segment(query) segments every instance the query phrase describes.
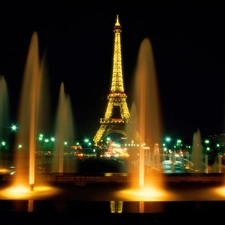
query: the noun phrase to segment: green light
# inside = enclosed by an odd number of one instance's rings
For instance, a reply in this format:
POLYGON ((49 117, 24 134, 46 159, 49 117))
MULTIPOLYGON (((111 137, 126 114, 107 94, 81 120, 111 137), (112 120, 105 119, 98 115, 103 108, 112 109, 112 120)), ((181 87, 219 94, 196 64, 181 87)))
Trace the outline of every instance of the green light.
POLYGON ((171 141, 171 139, 172 138, 168 137, 165 139, 167 142, 171 141))
POLYGON ((177 143, 181 143, 182 142, 179 138, 177 141, 177 143))
POLYGON ((47 143, 48 141, 49 143, 49 139, 48 139, 43 140, 47 143))
POLYGON ((51 141, 54 142, 55 140, 54 136, 53 138, 52 136, 51 141))
POLYGON ((209 140, 205 140, 205 143, 208 144, 209 144, 209 140))
POLYGON ((3 140, 1 144, 4 146, 6 145, 6 142, 4 141, 3 140))
POLYGON ((215 145, 218 147, 220 147, 220 144, 215 145))
POLYGON ((65 141, 64 144, 65 145, 69 144, 65 141))
POLYGON ((16 125, 12 125, 11 128, 14 132, 15 131, 18 129, 16 125))

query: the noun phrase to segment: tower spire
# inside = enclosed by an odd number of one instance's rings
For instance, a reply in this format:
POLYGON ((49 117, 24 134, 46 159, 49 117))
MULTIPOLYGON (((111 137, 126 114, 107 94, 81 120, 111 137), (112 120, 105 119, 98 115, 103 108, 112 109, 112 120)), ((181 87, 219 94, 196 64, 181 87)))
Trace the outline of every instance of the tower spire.
POLYGON ((119 22, 119 17, 117 14, 116 22, 114 28, 114 45, 113 64, 112 80, 111 87, 111 92, 124 92, 123 77, 122 65, 121 46, 121 37, 122 27, 119 22))
POLYGON ((115 26, 120 26, 119 19, 119 15, 116 15, 116 21, 115 26))
POLYGON ((119 21, 119 17, 117 14, 116 19, 114 27, 114 45, 113 60, 113 64, 112 79, 110 92, 108 96, 108 103, 105 114, 104 118, 99 119, 101 125, 95 136, 93 140, 94 140, 95 145, 99 145, 99 142, 110 133, 118 133, 122 134, 126 136, 125 131, 125 124, 129 121, 130 115, 126 100, 127 96, 124 91, 123 73, 122 69, 122 65, 121 42, 121 37, 122 27, 119 21), (113 109, 117 107, 120 111, 120 118, 113 118, 113 109))

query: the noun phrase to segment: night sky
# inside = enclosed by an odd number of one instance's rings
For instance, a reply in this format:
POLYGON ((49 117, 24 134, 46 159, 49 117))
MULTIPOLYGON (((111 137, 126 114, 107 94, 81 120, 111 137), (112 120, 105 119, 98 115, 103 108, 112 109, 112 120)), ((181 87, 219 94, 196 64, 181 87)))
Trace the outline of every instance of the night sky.
POLYGON ((122 50, 125 91, 128 96, 127 102, 129 107, 131 106, 132 85, 139 47, 142 41, 146 36, 150 39, 153 47, 157 72, 162 110, 164 134, 183 136, 191 136, 199 128, 203 135, 224 133, 225 127, 225 97, 224 16, 224 1, 192 1, 196 3, 185 1, 147 1, 151 3, 136 3, 132 0, 126 3, 108 1, 104 4, 100 4, 99 1, 82 1, 83 3, 68 1, 18 1, 14 2, 9 0, 8 4, 0 2, 0 75, 4 76, 8 85, 12 122, 16 124, 19 98, 25 62, 30 39, 33 32, 37 31, 39 40, 40 56, 45 50, 47 59, 50 98, 51 118, 54 118, 57 105, 60 83, 64 82, 66 92, 71 99, 77 136, 86 136, 93 137, 100 126, 99 119, 104 116, 107 104, 107 96, 110 90, 112 70, 113 42, 114 38, 113 27, 118 13, 122 27, 122 50))

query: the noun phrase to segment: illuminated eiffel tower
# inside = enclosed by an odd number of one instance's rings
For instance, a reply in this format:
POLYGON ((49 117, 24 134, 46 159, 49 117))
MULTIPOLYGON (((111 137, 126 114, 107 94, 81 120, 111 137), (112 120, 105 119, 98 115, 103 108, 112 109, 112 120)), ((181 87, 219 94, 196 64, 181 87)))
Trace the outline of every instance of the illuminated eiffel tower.
POLYGON ((112 80, 110 92, 108 96, 108 103, 104 118, 100 118, 100 127, 95 136, 93 140, 95 145, 97 146, 103 138, 112 133, 118 133, 122 134, 126 137, 125 129, 125 125, 129 122, 130 114, 127 104, 126 100, 127 96, 124 91, 123 74, 122 67, 121 44, 121 37, 122 27, 120 24, 118 14, 116 20, 114 27, 114 44, 113 65, 112 80), (119 112, 120 116, 115 116, 118 118, 113 118, 114 114, 113 115, 114 110, 118 109, 119 107, 119 112))

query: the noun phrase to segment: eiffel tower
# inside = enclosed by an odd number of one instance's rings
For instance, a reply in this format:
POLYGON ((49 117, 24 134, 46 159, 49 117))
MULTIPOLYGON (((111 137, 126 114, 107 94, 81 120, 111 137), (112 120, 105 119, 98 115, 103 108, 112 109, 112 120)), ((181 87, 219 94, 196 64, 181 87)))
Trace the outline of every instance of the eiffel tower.
POLYGON ((126 124, 129 122, 130 114, 127 104, 126 100, 127 96, 124 91, 123 74, 122 67, 121 44, 121 37, 122 27, 119 21, 119 17, 117 14, 116 21, 114 27, 114 44, 113 65, 112 80, 110 92, 108 96, 108 103, 104 118, 100 118, 100 127, 93 139, 95 145, 97 146, 103 138, 112 133, 118 133, 122 134, 126 137, 125 128, 126 124), (120 117, 117 115, 118 118, 113 118, 113 111, 117 109, 115 108, 119 108, 120 117))

